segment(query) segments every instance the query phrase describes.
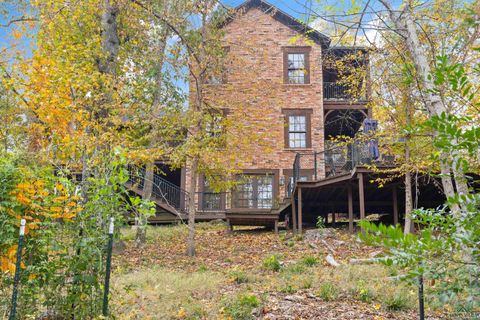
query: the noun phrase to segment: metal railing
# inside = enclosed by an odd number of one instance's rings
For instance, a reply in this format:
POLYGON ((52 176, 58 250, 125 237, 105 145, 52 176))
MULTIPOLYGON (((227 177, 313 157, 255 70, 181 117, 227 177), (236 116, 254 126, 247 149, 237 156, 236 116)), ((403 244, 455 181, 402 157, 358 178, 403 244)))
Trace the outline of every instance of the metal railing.
POLYGON ((323 95, 324 99, 331 100, 358 100, 362 101, 367 99, 364 93, 362 88, 357 89, 352 87, 351 85, 341 83, 333 82, 323 82, 323 95))
POLYGON ((350 172, 357 166, 381 162, 391 162, 391 159, 386 157, 379 160, 378 147, 373 139, 368 141, 356 141, 352 143, 332 146, 323 152, 297 153, 293 165, 293 175, 292 179, 288 184, 286 190, 286 196, 290 197, 298 181, 313 181, 317 180, 321 177, 320 170, 325 167, 325 177, 329 177, 350 172))
MULTIPOLYGON (((159 201, 167 204, 183 213, 188 213, 188 208, 189 194, 178 186, 166 180, 159 175, 155 173, 153 175, 153 180, 152 197, 155 197, 159 201)), ((131 165, 128 166, 129 176, 129 183, 136 186, 138 189, 143 190, 144 186, 145 168, 131 165)))

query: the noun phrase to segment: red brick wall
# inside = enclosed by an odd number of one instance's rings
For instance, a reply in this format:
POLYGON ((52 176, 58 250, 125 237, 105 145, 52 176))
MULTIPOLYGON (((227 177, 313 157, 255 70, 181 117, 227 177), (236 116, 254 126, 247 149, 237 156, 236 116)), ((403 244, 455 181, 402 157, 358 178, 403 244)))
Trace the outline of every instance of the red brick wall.
MULTIPOLYGON (((252 160, 242 164, 242 169, 279 169, 280 177, 284 176, 283 169, 291 169, 296 152, 303 152, 322 151, 324 147, 324 133, 322 91, 322 50, 320 45, 311 41, 306 41, 295 31, 259 9, 253 8, 236 18, 224 27, 225 34, 224 38, 225 46, 229 46, 228 58, 232 61, 227 74, 227 84, 215 86, 215 98, 224 102, 226 108, 241 108, 246 105, 257 107, 261 116, 246 124, 253 130, 257 130, 262 135, 262 139, 270 145, 268 152, 261 147, 256 148, 256 142, 252 141, 253 149, 248 152, 253 152, 252 160), (285 120, 281 110, 285 108, 306 109, 311 109, 311 148, 295 150, 285 148, 284 136, 285 120), (292 46, 310 46, 310 84, 302 85, 296 85, 284 84, 283 48, 292 46), (292 43, 295 37, 296 42, 292 43)), ((285 178, 285 184, 280 186, 278 194, 281 201, 285 193, 285 187, 289 182, 285 178)), ((313 168, 313 163, 308 160, 302 164, 303 168, 313 168)), ((318 168, 318 178, 324 177, 324 165, 318 168)), ((187 189, 190 180, 189 172, 187 168, 187 189)), ((320 162, 324 155, 319 155, 320 162)), ((307 158, 313 160, 313 156, 307 158)))

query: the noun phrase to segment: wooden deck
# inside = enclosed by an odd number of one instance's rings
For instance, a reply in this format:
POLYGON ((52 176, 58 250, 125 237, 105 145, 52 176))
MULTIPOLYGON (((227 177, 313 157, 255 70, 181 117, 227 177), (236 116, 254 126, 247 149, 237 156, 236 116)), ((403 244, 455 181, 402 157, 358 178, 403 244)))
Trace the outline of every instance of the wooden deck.
MULTIPOLYGON (((388 214, 392 216, 392 223, 397 224, 400 220, 400 215, 404 210, 403 178, 394 176, 381 187, 371 182, 380 177, 388 178, 388 173, 378 173, 387 171, 392 167, 379 168, 375 171, 363 166, 358 166, 351 172, 313 181, 298 181, 294 190, 292 199, 292 220, 294 228, 301 232, 305 223, 315 223, 318 216, 326 217, 330 214, 339 213, 348 213, 349 223, 349 229, 352 233, 354 229, 354 218, 364 219, 369 214, 388 214)), ((441 205, 445 200, 435 187, 431 178, 419 182, 418 186, 421 196, 418 203, 418 207, 435 207, 441 205)))

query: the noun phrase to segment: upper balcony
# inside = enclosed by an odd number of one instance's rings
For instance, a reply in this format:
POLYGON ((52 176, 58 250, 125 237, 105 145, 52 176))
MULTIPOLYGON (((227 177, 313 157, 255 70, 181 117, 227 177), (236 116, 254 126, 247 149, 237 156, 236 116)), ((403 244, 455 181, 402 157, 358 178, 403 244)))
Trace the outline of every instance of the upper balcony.
POLYGON ((354 102, 367 103, 367 97, 366 90, 361 89, 357 90, 346 84, 337 82, 323 82, 323 100, 334 101, 354 102))

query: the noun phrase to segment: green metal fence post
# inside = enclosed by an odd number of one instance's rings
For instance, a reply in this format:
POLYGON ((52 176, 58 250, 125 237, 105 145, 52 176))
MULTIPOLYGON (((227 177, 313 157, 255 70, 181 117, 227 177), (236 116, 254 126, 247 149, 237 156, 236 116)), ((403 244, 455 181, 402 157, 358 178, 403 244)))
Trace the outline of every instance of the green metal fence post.
POLYGON ((104 287, 103 313, 103 316, 108 316, 108 298, 109 292, 110 278, 111 266, 112 248, 113 244, 114 222, 114 218, 110 218, 110 223, 108 233, 108 237, 109 237, 107 249, 106 266, 105 282, 104 287))
POLYGON ((26 222, 25 219, 21 219, 21 223, 20 227, 19 236, 16 259, 16 263, 14 279, 12 295, 11 306, 9 320, 15 320, 16 316, 17 299, 19 280, 20 282, 21 263, 22 249, 24 241, 25 227, 26 222))

